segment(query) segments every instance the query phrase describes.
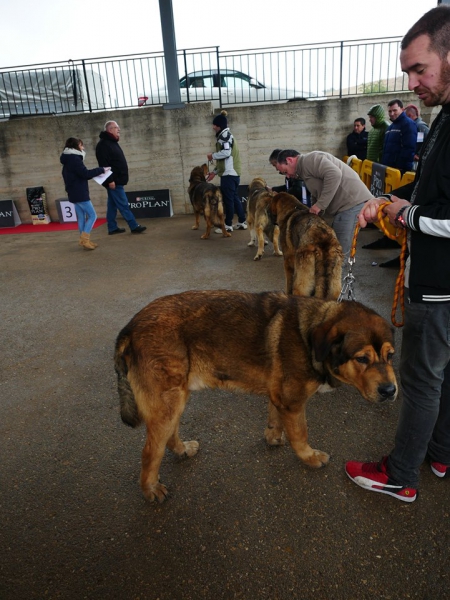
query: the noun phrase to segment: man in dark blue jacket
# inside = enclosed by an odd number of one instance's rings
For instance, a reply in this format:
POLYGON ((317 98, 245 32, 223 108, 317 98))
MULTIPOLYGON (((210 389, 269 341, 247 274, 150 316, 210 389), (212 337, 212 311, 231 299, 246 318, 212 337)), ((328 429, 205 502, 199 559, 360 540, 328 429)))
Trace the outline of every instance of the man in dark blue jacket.
POLYGON ((138 225, 134 216, 129 207, 128 200, 123 187, 128 183, 128 166, 123 151, 119 145, 120 133, 120 129, 118 125, 115 121, 108 121, 105 125, 104 131, 100 133, 100 140, 96 147, 96 155, 100 167, 110 166, 112 171, 111 176, 102 184, 107 190, 108 197, 106 217, 109 235, 126 232, 124 228, 119 228, 116 219, 118 210, 127 222, 130 228, 131 233, 138 234, 146 230, 145 226, 138 225))
POLYGON ((402 100, 395 99, 388 103, 388 109, 389 117, 392 122, 385 133, 383 151, 381 162, 384 165, 400 170, 402 174, 406 171, 412 170, 417 139, 417 126, 404 112, 402 100))
POLYGON ((365 127, 365 120, 363 117, 355 119, 354 123, 353 132, 348 135, 346 140, 347 146, 347 151, 349 156, 356 155, 357 158, 361 160, 365 160, 367 155, 368 133, 365 127))

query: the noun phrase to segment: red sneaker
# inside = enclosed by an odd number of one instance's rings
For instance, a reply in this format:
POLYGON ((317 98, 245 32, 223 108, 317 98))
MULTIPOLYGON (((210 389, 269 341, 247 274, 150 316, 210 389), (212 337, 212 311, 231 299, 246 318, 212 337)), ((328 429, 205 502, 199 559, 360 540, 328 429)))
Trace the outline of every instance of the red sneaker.
POLYGON ((450 466, 445 465, 441 463, 432 461, 430 464, 432 472, 437 476, 441 478, 448 477, 450 476, 450 466))
POLYGON ((392 481, 387 473, 386 466, 387 457, 384 457, 380 463, 347 462, 345 469, 347 474, 351 480, 361 487, 368 490, 387 494, 400 500, 409 503, 414 502, 418 494, 417 490, 413 488, 399 485, 392 481))

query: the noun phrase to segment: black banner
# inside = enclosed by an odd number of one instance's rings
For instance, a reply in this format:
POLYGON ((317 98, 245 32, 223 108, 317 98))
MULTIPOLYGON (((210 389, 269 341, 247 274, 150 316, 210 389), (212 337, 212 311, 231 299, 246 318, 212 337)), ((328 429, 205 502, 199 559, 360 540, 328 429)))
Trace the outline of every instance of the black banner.
POLYGON ((169 189, 163 189, 161 190, 126 192, 130 209, 136 218, 150 218, 169 217, 173 216, 172 204, 169 189))
POLYGON ((377 197, 383 194, 385 185, 386 166, 378 163, 373 163, 372 167, 372 171, 370 191, 373 197, 377 197))

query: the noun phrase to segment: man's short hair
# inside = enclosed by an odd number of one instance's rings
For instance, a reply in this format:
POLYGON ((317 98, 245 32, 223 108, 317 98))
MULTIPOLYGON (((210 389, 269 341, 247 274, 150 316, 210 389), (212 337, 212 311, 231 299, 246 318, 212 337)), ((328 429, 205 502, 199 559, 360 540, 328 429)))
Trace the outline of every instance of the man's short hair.
POLYGON ((277 162, 280 164, 287 164, 287 160, 286 162, 287 157, 296 157, 300 155, 301 154, 297 151, 292 149, 285 149, 287 150, 282 150, 278 155, 277 162))
POLYGON ((270 155, 269 158, 269 162, 271 162, 278 159, 278 155, 281 151, 281 149, 274 149, 270 155))
POLYGON ((422 35, 427 35, 430 39, 430 44, 429 49, 437 53, 441 59, 445 59, 450 49, 450 6, 440 5, 430 10, 421 17, 409 30, 404 37, 401 43, 401 50, 405 50, 416 38, 422 35))
POLYGON ((401 108, 403 108, 403 102, 399 99, 392 99, 388 104, 389 108, 390 107, 396 104, 401 108))
POLYGON ((113 123, 115 124, 116 122, 112 120, 106 122, 104 127, 104 131, 107 131, 109 126, 113 124, 113 123))
POLYGON ((361 118, 357 118, 353 121, 355 122, 353 123, 360 122, 364 127, 366 122, 364 118, 360 117, 361 118))

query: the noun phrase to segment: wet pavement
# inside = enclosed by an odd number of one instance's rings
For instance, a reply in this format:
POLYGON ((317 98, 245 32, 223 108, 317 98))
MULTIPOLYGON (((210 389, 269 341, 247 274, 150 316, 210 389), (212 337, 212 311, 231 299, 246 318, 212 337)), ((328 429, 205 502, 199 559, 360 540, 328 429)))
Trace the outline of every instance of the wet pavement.
MULTIPOLYGON (((253 262, 254 250, 247 247, 249 232, 237 231, 228 240, 213 234, 209 241, 199 239, 202 231, 192 231, 193 216, 148 220, 145 234, 108 236, 105 225, 94 230, 92 237, 100 246, 90 253, 79 248, 75 231, 0 236, 2 344, 1 365, 0 600, 71 599, 196 600, 203 599, 287 600, 450 599, 449 541, 450 481, 437 479, 426 464, 422 465, 420 498, 411 505, 357 488, 344 474, 346 459, 376 460, 391 449, 401 398, 391 405, 370 405, 348 386, 313 398, 307 410, 311 446, 331 453, 330 465, 316 472, 302 465, 288 446, 273 449, 265 444, 266 398, 209 390, 193 394, 181 422, 181 437, 200 440, 200 452, 192 459, 178 460, 167 451, 161 469, 162 478, 172 497, 162 506, 145 502, 138 483, 144 429, 130 430, 120 420, 112 356, 116 335, 134 314, 155 297, 190 289, 281 290, 284 285, 282 259, 267 253, 261 261, 253 262)), ((361 231, 354 270, 356 298, 390 318, 396 271, 371 265, 395 257, 397 250, 363 251, 360 246, 379 237, 378 231, 361 231)), ((396 334, 399 355, 401 333, 396 334)))

